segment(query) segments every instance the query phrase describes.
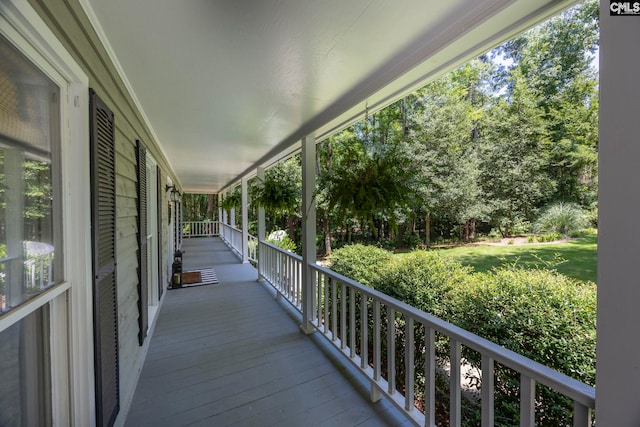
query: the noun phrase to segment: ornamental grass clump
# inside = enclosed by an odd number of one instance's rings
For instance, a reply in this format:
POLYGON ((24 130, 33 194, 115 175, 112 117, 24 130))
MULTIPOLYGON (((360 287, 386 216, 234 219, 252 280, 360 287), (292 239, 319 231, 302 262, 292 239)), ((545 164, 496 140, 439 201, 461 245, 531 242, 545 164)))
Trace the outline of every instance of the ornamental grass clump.
POLYGON ((576 204, 559 202, 548 207, 538 219, 534 225, 534 229, 538 232, 555 232, 566 236, 575 231, 585 228, 588 224, 587 214, 576 204))

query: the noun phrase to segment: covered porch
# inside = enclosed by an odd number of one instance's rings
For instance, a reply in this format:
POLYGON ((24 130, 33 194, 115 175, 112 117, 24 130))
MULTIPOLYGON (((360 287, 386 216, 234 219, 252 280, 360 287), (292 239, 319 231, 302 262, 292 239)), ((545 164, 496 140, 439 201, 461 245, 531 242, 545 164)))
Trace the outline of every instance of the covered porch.
POLYGON ((257 282, 257 270, 239 259, 219 237, 184 239, 184 271, 214 267, 219 284, 171 290, 164 301, 126 422, 126 426, 241 425, 341 425, 398 426, 412 424, 385 398, 373 404, 368 398, 368 384, 362 375, 341 361, 336 351, 317 335, 306 335, 299 329, 300 315, 283 299, 275 299, 275 291, 263 282, 257 282))

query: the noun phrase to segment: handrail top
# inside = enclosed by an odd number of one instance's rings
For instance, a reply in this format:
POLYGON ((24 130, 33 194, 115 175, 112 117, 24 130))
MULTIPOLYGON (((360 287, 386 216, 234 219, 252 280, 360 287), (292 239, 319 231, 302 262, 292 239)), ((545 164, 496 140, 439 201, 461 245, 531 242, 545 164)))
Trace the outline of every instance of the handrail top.
POLYGON ((302 256, 299 255, 281 248, 268 242, 264 240, 259 240, 259 243, 284 254, 297 260, 298 261, 302 262, 303 260, 302 256))
POLYGON ((228 228, 235 231, 241 232, 242 230, 231 225, 227 224, 223 222, 220 222, 220 225, 224 227, 228 228))

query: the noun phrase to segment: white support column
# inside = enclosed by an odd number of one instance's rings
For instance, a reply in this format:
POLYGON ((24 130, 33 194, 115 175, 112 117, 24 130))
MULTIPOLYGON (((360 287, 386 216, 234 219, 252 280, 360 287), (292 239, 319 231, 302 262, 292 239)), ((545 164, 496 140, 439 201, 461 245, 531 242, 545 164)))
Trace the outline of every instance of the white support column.
POLYGON ((640 379, 640 341, 637 336, 640 323, 640 282, 638 278, 640 253, 640 227, 638 221, 640 210, 640 134, 639 126, 640 108, 640 16, 609 16, 609 1, 600 0, 600 101, 599 160, 599 190, 597 364, 596 385, 597 393, 596 410, 597 424, 604 426, 629 427, 640 425, 640 402, 637 389, 640 379))
MULTIPOLYGON (((264 207, 260 206, 258 208, 258 225, 257 223, 258 233, 257 237, 258 241, 258 282, 262 279, 260 272, 261 271, 260 264, 260 259, 263 259, 260 255, 260 242, 263 242, 266 238, 266 229, 265 212, 264 207)), ((257 167, 257 178, 260 183, 264 182, 265 175, 265 171, 264 167, 257 167)))
POLYGON ((241 180, 241 209, 242 231, 242 259, 243 263, 249 263, 248 254, 248 197, 247 178, 243 177, 241 180))
POLYGON ((223 222, 223 210, 221 206, 222 198, 222 193, 218 193, 218 223, 223 222))
MULTIPOLYGON (((266 229, 265 212, 264 207, 260 206, 258 208, 258 235, 257 237, 259 241, 264 241, 266 238, 266 229)), ((264 167, 257 167, 257 179, 261 182, 263 182, 265 178, 265 171, 264 167)))
POLYGON ((309 334, 315 331, 311 322, 315 319, 314 300, 314 283, 310 266, 316 262, 316 210, 314 196, 316 175, 315 174, 315 161, 316 145, 314 136, 308 136, 302 139, 302 254, 303 260, 302 283, 302 307, 303 321, 301 328, 305 333, 309 334))
MULTIPOLYGON (((227 209, 223 209, 223 212, 222 221, 224 224, 228 224, 228 214, 227 209)), ((222 194, 222 196, 221 201, 226 199, 226 192, 222 194)))

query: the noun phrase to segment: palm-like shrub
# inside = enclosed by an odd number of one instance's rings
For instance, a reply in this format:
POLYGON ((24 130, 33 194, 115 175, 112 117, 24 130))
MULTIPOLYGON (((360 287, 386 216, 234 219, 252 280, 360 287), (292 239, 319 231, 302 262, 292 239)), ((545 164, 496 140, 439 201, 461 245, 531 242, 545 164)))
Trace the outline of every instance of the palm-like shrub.
POLYGON ((576 204, 559 202, 548 207, 537 220, 534 227, 537 232, 556 232, 566 236, 575 231, 585 228, 587 225, 587 217, 584 211, 576 204))

